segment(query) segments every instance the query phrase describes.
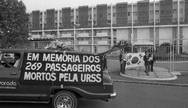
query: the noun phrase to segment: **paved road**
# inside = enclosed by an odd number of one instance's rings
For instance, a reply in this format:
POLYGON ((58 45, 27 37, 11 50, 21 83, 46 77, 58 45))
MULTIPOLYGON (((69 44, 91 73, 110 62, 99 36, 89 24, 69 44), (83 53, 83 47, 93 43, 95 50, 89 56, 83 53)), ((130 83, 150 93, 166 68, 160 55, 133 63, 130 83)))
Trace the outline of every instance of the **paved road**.
POLYGON ((175 87, 154 85, 132 84, 122 83, 116 82, 115 85, 116 89, 118 93, 118 97, 110 102, 108 103, 101 102, 97 101, 81 101, 80 106, 79 108, 187 108, 188 106, 188 95, 186 95, 188 92, 188 88, 175 87))
MULTIPOLYGON (((115 99, 110 101, 110 102, 97 101, 81 100, 79 102, 79 107, 77 108, 187 108, 188 106, 188 88, 184 87, 162 86, 160 85, 136 84, 130 84, 122 82, 115 82, 115 88, 118 94, 118 95, 115 99)), ((0 108, 45 108, 49 108, 51 107, 47 104, 9 104, 1 103, 0 106, 0 108)))

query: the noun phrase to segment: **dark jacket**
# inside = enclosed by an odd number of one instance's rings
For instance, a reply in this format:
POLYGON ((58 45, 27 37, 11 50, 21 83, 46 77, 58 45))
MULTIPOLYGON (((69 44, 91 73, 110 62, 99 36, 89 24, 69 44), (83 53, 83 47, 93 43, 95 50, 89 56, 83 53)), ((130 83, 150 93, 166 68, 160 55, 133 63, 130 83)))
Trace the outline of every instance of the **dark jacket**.
POLYGON ((152 60, 148 62, 152 63, 156 61, 156 58, 154 54, 149 54, 149 58, 150 57, 152 56, 152 60))

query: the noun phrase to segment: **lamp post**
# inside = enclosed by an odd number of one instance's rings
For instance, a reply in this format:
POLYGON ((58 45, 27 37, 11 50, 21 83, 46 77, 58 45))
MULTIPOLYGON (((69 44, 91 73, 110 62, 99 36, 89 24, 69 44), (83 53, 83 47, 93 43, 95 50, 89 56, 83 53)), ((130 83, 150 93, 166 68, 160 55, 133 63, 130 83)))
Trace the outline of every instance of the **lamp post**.
POLYGON ((42 37, 45 37, 44 29, 45 17, 44 12, 42 12, 42 37))
POLYGON ((177 31, 177 53, 180 54, 180 0, 178 0, 177 3, 178 8, 176 9, 178 10, 177 12, 178 16, 177 14, 178 17, 177 20, 178 24, 177 31))
POLYGON ((60 38, 60 29, 59 31, 60 23, 60 13, 58 9, 57 14, 57 38, 60 38))
POLYGON ((115 46, 114 45, 114 41, 113 30, 113 6, 112 3, 110 8, 112 9, 110 9, 111 13, 111 17, 110 15, 111 19, 110 29, 111 37, 111 47, 115 46))
POLYGON ((154 26, 153 30, 154 40, 153 38, 154 51, 156 50, 156 1, 154 0, 154 5, 153 3, 154 7, 153 5, 154 9, 153 7, 154 12, 153 10, 154 14, 153 19, 154 19, 154 23, 153 28, 154 26))
POLYGON ((74 22, 74 29, 73 27, 74 31, 74 38, 73 45, 74 51, 76 48, 76 32, 75 27, 76 29, 75 25, 76 26, 74 22))
POLYGON ((94 7, 92 7, 92 13, 91 11, 92 19, 91 17, 92 21, 92 22, 91 26, 92 24, 91 29, 91 31, 92 35, 91 33, 92 37, 92 46, 91 47, 92 53, 95 53, 94 48, 94 32, 93 28, 94 24, 94 7))
POLYGON ((133 52, 133 46, 134 40, 133 42, 134 32, 134 27, 133 29, 134 23, 134 14, 132 13, 134 13, 133 0, 132 0, 131 5, 131 11, 132 15, 131 20, 132 21, 131 25, 132 23, 131 28, 131 52, 133 52))
POLYGON ((76 9, 74 9, 74 23, 73 27, 74 35, 74 42, 73 45, 75 51, 76 49, 76 27, 80 25, 81 24, 76 24, 76 9))

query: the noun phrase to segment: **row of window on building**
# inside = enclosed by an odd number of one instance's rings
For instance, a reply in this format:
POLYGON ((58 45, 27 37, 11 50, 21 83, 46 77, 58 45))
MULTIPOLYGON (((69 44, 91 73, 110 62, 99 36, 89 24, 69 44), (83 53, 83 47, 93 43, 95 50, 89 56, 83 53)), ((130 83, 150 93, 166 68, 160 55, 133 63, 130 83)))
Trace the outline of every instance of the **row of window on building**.
POLYGON ((178 9, 178 3, 177 1, 169 0, 162 0, 155 2, 144 1, 146 0, 142 1, 138 1, 137 3, 131 4, 126 2, 120 3, 113 5, 101 4, 94 7, 85 6, 81 6, 75 9, 70 7, 64 8, 60 9, 62 10, 48 9, 43 12, 39 10, 32 11, 30 15, 30 29, 33 30, 40 30, 45 29, 43 30, 60 29, 67 29, 76 27, 77 28, 81 28, 102 27, 108 27, 112 26, 116 27, 123 26, 128 26, 132 25, 132 23, 135 25, 153 25, 154 23, 157 25, 164 25, 177 24, 180 20, 179 24, 187 24, 188 22, 188 1, 186 0, 179 0, 179 12, 178 9), (179 16, 179 20, 178 19, 179 16))

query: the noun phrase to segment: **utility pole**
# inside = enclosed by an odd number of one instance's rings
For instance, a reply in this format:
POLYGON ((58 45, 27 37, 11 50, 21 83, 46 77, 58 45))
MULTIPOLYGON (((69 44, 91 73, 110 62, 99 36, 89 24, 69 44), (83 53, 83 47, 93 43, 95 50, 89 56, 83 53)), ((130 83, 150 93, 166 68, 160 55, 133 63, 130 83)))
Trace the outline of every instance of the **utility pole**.
POLYGON ((177 53, 180 54, 180 0, 177 1, 178 9, 177 8, 178 12, 177 10, 178 15, 176 16, 178 16, 177 21, 178 25, 177 30, 177 53))
POLYGON ((61 11, 57 10, 57 38, 60 38, 60 29, 59 31, 60 23, 60 12, 61 11))
POLYGON ((153 5, 154 9, 153 7, 154 13, 154 26, 153 30, 154 40, 153 38, 154 51, 156 50, 156 3, 155 2, 157 1, 154 0, 154 7, 153 5))
POLYGON ((42 37, 45 37, 44 29, 45 17, 44 11, 42 11, 42 37))
POLYGON ((133 12, 134 14, 134 9, 133 0, 132 0, 131 7, 131 11, 132 15, 131 19, 132 17, 131 21, 132 21, 131 25, 132 23, 131 28, 131 52, 133 52, 133 45, 134 41, 133 43, 134 33, 134 27, 133 29, 134 25, 134 16, 133 12))
POLYGON ((110 29, 111 37, 111 47, 113 47, 114 43, 113 28, 113 5, 111 3, 111 25, 110 29))
POLYGON ((74 37, 73 46, 74 50, 76 50, 76 25, 77 27, 76 22, 76 9, 74 7, 74 19, 73 32, 74 32, 73 35, 74 33, 74 37))
POLYGON ((92 17, 91 15, 92 19, 91 17, 92 23, 91 31, 92 35, 91 33, 92 37, 92 47, 91 50, 92 48, 92 53, 96 53, 94 51, 94 33, 93 29, 94 23, 94 14, 93 10, 94 12, 93 8, 94 8, 92 5, 92 9, 91 13, 92 17))

